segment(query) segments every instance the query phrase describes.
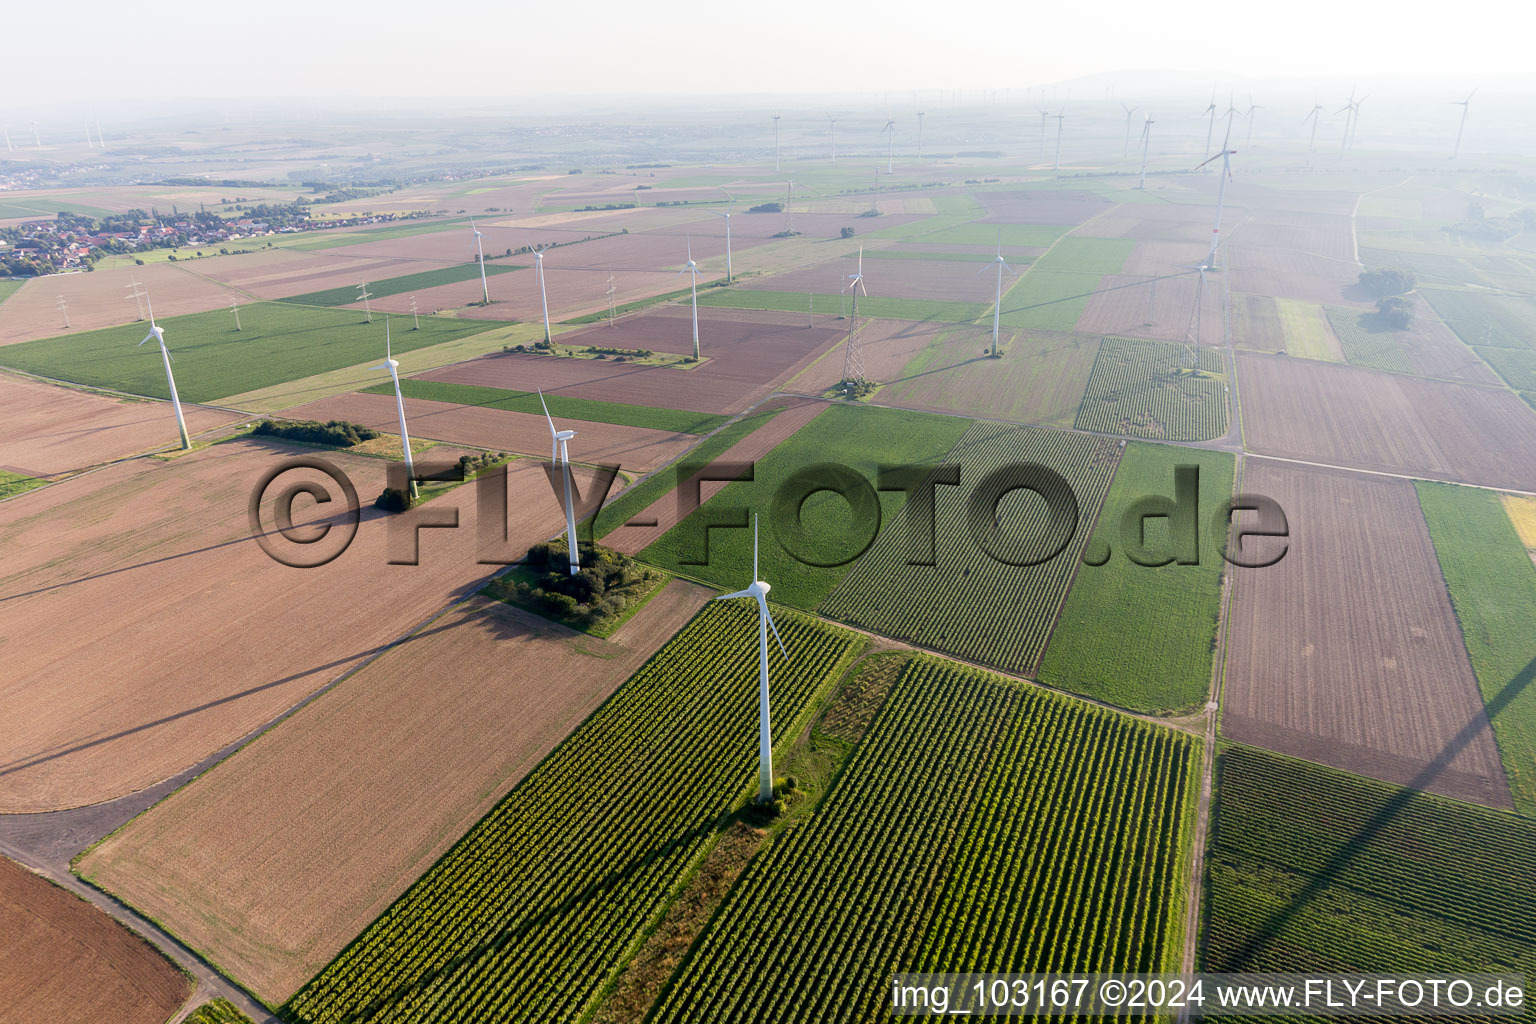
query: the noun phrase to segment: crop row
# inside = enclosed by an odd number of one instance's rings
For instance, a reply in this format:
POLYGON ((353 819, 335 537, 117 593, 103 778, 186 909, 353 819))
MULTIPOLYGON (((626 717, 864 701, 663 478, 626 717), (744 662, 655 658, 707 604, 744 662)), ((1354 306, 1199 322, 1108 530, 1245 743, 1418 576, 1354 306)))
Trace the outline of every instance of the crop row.
MULTIPOLYGON (((1228 405, 1223 381, 1214 378, 1190 376, 1179 372, 1189 357, 1183 345, 1106 336, 1102 342, 1075 423, 1077 429, 1165 440, 1208 440, 1224 435, 1228 428, 1228 405)), ((1198 368, 1204 373, 1224 373, 1223 356, 1216 349, 1193 345, 1198 368)))
POLYGON ((1029 672, 1037 661, 1109 483, 1119 451, 1115 442, 1064 432, 986 422, 973 423, 943 461, 961 466, 960 487, 935 487, 933 565, 910 565, 913 537, 922 535, 915 504, 904 508, 899 519, 888 526, 821 608, 825 614, 881 633, 1013 671, 1029 672), (1056 556, 1032 565, 1016 564, 1048 555, 1057 536, 1045 500, 1027 491, 1013 491, 974 523, 968 507, 984 478, 998 468, 1016 464, 1045 465, 1063 478, 1074 492, 1078 516, 1070 539, 1056 556))
MULTIPOLYGON (((656 917, 754 774, 757 703, 756 614, 745 602, 711 604, 477 825, 427 874, 284 1008, 287 1018, 304 1022, 549 1021, 574 1019, 581 1014, 649 922, 656 917)), ((772 668, 775 740, 790 734, 825 681, 840 671, 857 644, 855 637, 786 611, 776 618, 790 657, 772 668)))
POLYGON ((1171 969, 1177 946, 1179 857, 1185 801, 1195 749, 1188 736, 962 666, 919 657, 908 665, 862 743, 814 818, 786 832, 749 867, 649 1018, 659 1024, 700 1020, 842 1021, 876 1019, 894 971, 1143 971, 1171 969))
POLYGON ((1518 970, 1529 974, 1536 966, 1536 823, 1471 805, 1392 786, 1251 748, 1231 747, 1221 754, 1216 824, 1209 852, 1209 907, 1205 957, 1207 969, 1306 971, 1518 970))

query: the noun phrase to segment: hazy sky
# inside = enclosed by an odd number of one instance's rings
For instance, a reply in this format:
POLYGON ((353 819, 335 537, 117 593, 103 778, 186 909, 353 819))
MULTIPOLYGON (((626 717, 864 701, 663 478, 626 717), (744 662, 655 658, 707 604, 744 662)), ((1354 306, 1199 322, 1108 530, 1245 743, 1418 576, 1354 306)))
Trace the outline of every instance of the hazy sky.
POLYGON ((1472 83, 1528 69, 1529 34, 1511 2, 1423 0, 1224 0, 1120 0, 1051 4, 1018 0, 977 4, 908 0, 866 0, 860 3, 637 3, 606 0, 483 2, 476 0, 376 0, 368 3, 280 0, 236 4, 218 0, 158 0, 149 4, 80 0, 12 5, 5 18, 9 44, 0 51, 10 83, 0 110, 108 98, 308 96, 517 96, 628 93, 752 94, 933 89, 1021 88, 1093 73, 1155 69, 1267 78, 1322 75, 1342 80, 1434 74, 1472 83))

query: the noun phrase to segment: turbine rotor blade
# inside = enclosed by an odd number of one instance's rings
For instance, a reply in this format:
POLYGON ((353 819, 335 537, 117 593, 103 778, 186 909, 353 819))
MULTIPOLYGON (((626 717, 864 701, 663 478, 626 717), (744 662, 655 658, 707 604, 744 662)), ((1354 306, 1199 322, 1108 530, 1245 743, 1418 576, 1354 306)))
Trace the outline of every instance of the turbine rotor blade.
POLYGON ((715 598, 715 600, 725 600, 743 597, 747 597, 756 596, 749 590, 742 590, 736 592, 720 595, 715 598))
POLYGON ((788 661, 787 651, 778 632, 775 624, 767 607, 766 598, 759 596, 758 599, 760 606, 760 610, 772 632, 781 652, 781 654, 786 662, 788 661))
POLYGON ((551 431, 552 437, 558 434, 547 407, 542 391, 540 386, 538 392, 544 413, 548 424, 551 431))

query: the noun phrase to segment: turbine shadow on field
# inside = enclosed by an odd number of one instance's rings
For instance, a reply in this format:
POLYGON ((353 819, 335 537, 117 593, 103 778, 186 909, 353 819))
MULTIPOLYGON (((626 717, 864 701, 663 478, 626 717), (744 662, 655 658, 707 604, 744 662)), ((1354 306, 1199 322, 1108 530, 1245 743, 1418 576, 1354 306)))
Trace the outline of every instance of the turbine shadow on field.
POLYGON ((1294 900, 1265 920, 1221 969, 1242 970, 1255 963, 1255 958, 1267 943, 1280 935, 1282 930, 1334 881, 1348 863, 1383 831, 1432 782, 1441 774, 1479 733, 1490 728, 1490 722, 1536 680, 1536 658, 1532 660, 1503 687, 1495 698, 1469 720, 1435 757, 1411 780, 1387 801, 1312 877, 1294 900))
MULTIPOLYGON (((1028 304, 1003 308, 1001 314, 1003 316, 1085 298, 1091 298, 1098 295, 1120 290, 1145 287, 1153 283, 1191 276, 1194 271, 1185 271, 1180 273, 1149 277, 1136 281, 1094 289, 1090 291, 1028 304)), ((1005 292, 1004 302, 1008 297, 1005 292)))

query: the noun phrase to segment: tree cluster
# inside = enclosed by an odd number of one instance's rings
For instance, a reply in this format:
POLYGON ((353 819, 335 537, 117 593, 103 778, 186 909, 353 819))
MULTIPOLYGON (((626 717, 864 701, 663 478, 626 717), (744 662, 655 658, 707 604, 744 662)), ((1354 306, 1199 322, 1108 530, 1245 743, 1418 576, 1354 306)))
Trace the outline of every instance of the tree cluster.
POLYGON ((1403 294, 1412 290, 1416 285, 1416 277, 1411 271, 1395 268, 1386 268, 1377 270, 1364 271, 1359 275, 1358 284, 1369 294, 1378 298, 1403 294))

